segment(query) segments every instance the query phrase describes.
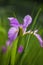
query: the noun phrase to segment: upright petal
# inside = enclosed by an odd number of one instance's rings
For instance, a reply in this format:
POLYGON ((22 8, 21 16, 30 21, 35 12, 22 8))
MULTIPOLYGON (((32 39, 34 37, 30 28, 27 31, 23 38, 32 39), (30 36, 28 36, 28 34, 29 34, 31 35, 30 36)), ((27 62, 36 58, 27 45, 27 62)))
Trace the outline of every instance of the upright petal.
POLYGON ((39 34, 35 34, 34 32, 35 37, 36 36, 40 43, 41 47, 43 47, 43 41, 40 35, 39 34))
POLYGON ((30 15, 26 15, 23 20, 24 22, 23 26, 26 27, 27 27, 31 24, 32 20, 32 17, 30 15))
POLYGON ((26 32, 27 28, 23 25, 22 24, 23 34, 26 32))
POLYGON ((10 22, 10 26, 17 27, 19 27, 19 23, 17 19, 13 17, 9 17, 11 18, 8 18, 10 22))
POLYGON ((11 27, 8 32, 8 37, 11 41, 16 39, 16 38, 18 34, 18 30, 19 32, 18 28, 12 27, 11 27))

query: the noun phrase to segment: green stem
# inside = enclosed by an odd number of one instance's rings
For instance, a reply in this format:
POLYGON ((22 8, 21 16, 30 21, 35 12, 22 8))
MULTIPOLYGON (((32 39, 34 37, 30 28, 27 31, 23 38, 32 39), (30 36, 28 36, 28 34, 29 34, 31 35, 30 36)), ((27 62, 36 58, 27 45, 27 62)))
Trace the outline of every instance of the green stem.
POLYGON ((1 26, 1 17, 0 19, 0 28, 1 26))

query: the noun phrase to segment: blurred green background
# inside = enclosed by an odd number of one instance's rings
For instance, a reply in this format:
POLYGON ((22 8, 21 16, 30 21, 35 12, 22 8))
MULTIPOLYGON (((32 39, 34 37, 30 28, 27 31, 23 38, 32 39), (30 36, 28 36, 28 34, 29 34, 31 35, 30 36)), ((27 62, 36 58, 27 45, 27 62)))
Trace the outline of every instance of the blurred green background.
MULTIPOLYGON (((10 17, 15 16, 13 17, 17 17, 20 23, 23 21, 23 17, 28 14, 31 15, 33 20, 34 20, 35 17, 40 7, 41 9, 41 11, 36 23, 34 28, 37 28, 35 29, 40 28, 38 29, 42 31, 43 27, 43 1, 41 0, 24 0, 26 1, 22 0, 0 0, 0 26, 1 26, 5 29, 6 29, 7 32, 5 33, 7 33, 10 26, 9 27, 9 22, 7 18, 10 17)), ((42 38, 43 36, 42 32, 38 32, 41 34, 42 38)), ((30 29, 31 26, 30 25, 28 29, 30 29)), ((3 39, 2 43, 4 41, 3 39)), ((1 42, 0 44, 2 44, 1 42)), ((3 35, 2 36, 3 38, 3 35)), ((6 39, 6 38, 5 37, 5 39, 6 39)), ((1 40, 0 39, 0 41, 1 41, 1 40)))
MULTIPOLYGON (((12 16, 17 18, 21 24, 23 22, 23 18, 24 16, 29 14, 30 15, 31 15, 33 20, 34 20, 35 17, 39 9, 41 8, 41 11, 39 15, 36 23, 33 30, 36 29, 40 30, 39 31, 38 33, 40 34, 43 39, 43 0, 0 0, 0 47, 5 44, 5 43, 8 38, 8 34, 7 34, 10 27, 8 19, 8 17, 12 17, 12 16)), ((24 64, 22 65, 27 65, 25 64, 30 65, 43 65, 43 48, 40 47, 39 42, 37 43, 36 41, 39 41, 37 39, 35 40, 35 38, 32 38, 33 36, 30 38, 33 39, 29 42, 31 43, 29 46, 29 50, 30 50, 26 57, 28 58, 26 59, 25 57, 24 64), (35 43, 36 42, 36 44, 32 44, 35 43), (34 41, 34 42, 33 43, 33 41, 34 41)), ((32 24, 31 25, 26 29, 29 30, 30 29, 32 24)), ((32 23, 34 22, 32 20, 32 23)), ((25 43, 26 43, 26 42, 25 41, 25 43)), ((18 64, 19 64, 19 63, 18 62, 18 64)))

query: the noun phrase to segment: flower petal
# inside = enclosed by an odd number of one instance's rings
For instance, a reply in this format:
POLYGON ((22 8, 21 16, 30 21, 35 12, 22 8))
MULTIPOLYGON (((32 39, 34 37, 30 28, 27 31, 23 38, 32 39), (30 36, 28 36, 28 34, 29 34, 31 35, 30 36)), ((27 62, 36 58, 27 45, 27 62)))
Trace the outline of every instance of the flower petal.
POLYGON ((24 21, 24 25, 23 23, 24 27, 28 27, 31 23, 32 21, 32 17, 30 15, 26 15, 23 20, 24 21))
POLYGON ((40 35, 39 34, 35 34, 34 32, 35 37, 36 36, 40 43, 41 47, 43 47, 43 41, 40 35))
POLYGON ((17 19, 13 17, 9 17, 11 18, 8 18, 10 22, 10 26, 17 27, 19 26, 19 23, 17 19))
POLYGON ((16 39, 16 38, 18 34, 18 28, 12 27, 11 27, 8 32, 8 37, 11 41, 16 39))
POLYGON ((27 29, 25 28, 27 27, 22 26, 23 30, 23 35, 25 33, 27 29))

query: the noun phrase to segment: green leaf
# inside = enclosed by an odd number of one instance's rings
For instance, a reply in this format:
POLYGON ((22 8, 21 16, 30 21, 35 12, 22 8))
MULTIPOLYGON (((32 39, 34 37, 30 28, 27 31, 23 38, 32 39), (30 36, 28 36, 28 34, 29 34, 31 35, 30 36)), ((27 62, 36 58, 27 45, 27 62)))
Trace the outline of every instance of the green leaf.
POLYGON ((6 30, 2 27, 0 25, 0 46, 3 44, 5 44, 6 38, 7 37, 6 34, 6 30), (4 39, 4 40, 3 41, 3 39, 4 39))
MULTIPOLYGON (((35 24, 36 24, 36 22, 41 11, 41 8, 40 8, 37 13, 33 21, 32 28, 30 29, 33 29, 35 24)), ((30 40, 31 35, 29 35, 29 37, 27 41, 27 44, 25 50, 25 52, 28 46, 28 44, 30 40)))
POLYGON ((8 47, 5 53, 4 51, 1 56, 1 62, 2 60, 1 65, 8 65, 10 60, 10 59, 11 47, 8 47))
POLYGON ((14 40, 12 44, 13 44, 11 52, 11 65, 14 65, 15 64, 16 54, 17 48, 18 40, 19 38, 17 36, 16 40, 14 40))
POLYGON ((41 8, 40 8, 37 13, 33 21, 32 28, 30 29, 33 29, 35 25, 39 15, 41 11, 41 8))
MULTIPOLYGON (((33 35, 32 34, 29 44, 27 51, 28 49, 27 56, 26 54, 24 61, 23 59, 22 65, 26 65, 24 64, 31 65, 43 65, 43 48, 41 48, 40 44, 37 38, 33 35)), ((20 65, 21 65, 21 64, 20 63, 20 65)))
POLYGON ((2 27, 0 25, 0 32, 3 32, 4 36, 6 34, 6 30, 2 27))

